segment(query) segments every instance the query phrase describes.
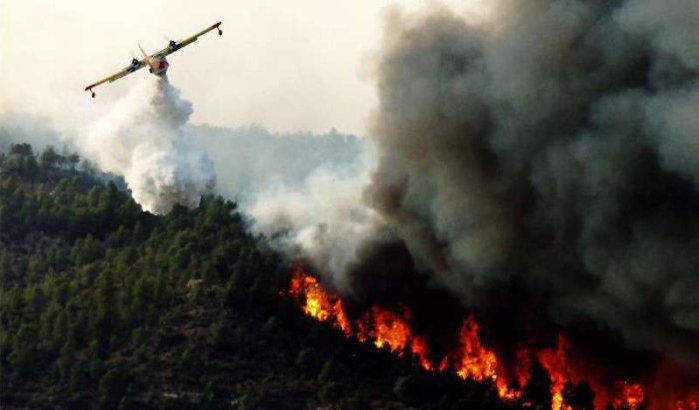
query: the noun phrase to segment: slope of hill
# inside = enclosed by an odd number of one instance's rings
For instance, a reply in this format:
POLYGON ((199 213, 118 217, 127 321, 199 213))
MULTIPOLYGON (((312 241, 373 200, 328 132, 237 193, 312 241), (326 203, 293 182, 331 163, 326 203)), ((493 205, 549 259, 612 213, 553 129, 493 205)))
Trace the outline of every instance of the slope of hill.
POLYGON ((143 212, 116 180, 87 169, 76 171, 77 156, 65 157, 48 148, 36 156, 29 145, 13 145, 8 153, 0 155, 0 404, 3 408, 158 409, 170 408, 299 409, 505 408, 491 385, 464 382, 452 376, 421 372, 408 356, 399 359, 387 351, 349 341, 338 331, 304 316, 280 291, 287 286, 289 277, 285 262, 265 245, 264 239, 249 234, 235 204, 218 197, 205 197, 197 209, 176 208, 164 217, 143 212))

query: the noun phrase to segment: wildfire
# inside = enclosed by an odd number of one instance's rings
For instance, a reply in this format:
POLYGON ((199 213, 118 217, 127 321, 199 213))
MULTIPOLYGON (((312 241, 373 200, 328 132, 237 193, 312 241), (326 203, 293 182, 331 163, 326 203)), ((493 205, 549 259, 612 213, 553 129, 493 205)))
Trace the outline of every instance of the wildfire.
POLYGON ((338 328, 348 337, 353 337, 363 342, 370 339, 377 348, 387 347, 391 351, 401 356, 407 349, 418 358, 420 365, 427 370, 432 370, 433 366, 428 357, 427 343, 421 337, 413 335, 410 327, 404 318, 388 310, 375 306, 354 323, 354 331, 347 316, 341 299, 335 295, 330 294, 322 288, 317 279, 305 273, 302 268, 297 267, 292 277, 289 294, 303 299, 302 309, 309 316, 323 322, 330 322, 333 326, 338 328))
MULTIPOLYGON (((298 297, 302 300, 302 309, 309 316, 323 322, 328 322, 341 330, 348 337, 353 337, 362 342, 370 341, 378 348, 386 348, 400 356, 408 351, 417 358, 421 367, 427 370, 433 370, 434 366, 429 357, 429 350, 423 337, 414 335, 406 319, 408 314, 400 315, 375 305, 351 325, 341 300, 335 295, 328 293, 320 284, 317 279, 305 273, 302 268, 297 267, 292 276, 289 294, 298 297)), ((509 389, 504 377, 497 374, 498 362, 495 353, 482 345, 478 335, 478 324, 472 316, 464 321, 460 336, 460 349, 454 354, 441 360, 439 371, 444 371, 450 367, 460 378, 481 381, 491 379, 496 382, 501 397, 512 399, 519 397, 519 393, 509 389)))
POLYGON ((292 278, 289 294, 298 296, 301 295, 305 296, 305 301, 302 307, 303 311, 309 316, 323 322, 331 321, 332 325, 340 329, 348 337, 352 335, 352 331, 341 300, 336 296, 329 295, 320 285, 317 279, 309 275, 304 274, 302 270, 298 268, 292 278))
MULTIPOLYGON (((522 399, 522 388, 529 380, 532 361, 536 359, 549 375, 551 382, 550 389, 552 410, 572 410, 572 406, 566 402, 564 391, 567 382, 573 382, 576 374, 569 359, 571 346, 563 335, 559 335, 556 347, 539 349, 522 347, 516 351, 518 363, 510 372, 503 368, 496 353, 482 344, 479 337, 479 325, 473 316, 468 316, 464 321, 459 334, 459 346, 455 351, 443 357, 436 367, 430 357, 430 352, 426 339, 413 333, 409 323, 410 313, 407 309, 399 314, 378 306, 373 306, 358 318, 350 321, 340 298, 324 289, 316 278, 307 274, 301 265, 296 265, 288 294, 296 298, 305 314, 319 321, 328 323, 342 331, 346 337, 373 344, 378 348, 386 348, 399 357, 409 352, 423 369, 430 371, 451 372, 463 379, 494 382, 500 399, 519 403, 522 407, 531 407, 532 403, 522 399), (508 382, 511 375, 518 382, 513 386, 508 382)), ((642 386, 623 381, 617 384, 614 392, 606 391, 598 384, 593 384, 599 398, 614 397, 610 404, 617 410, 638 410, 646 407, 647 401, 642 386)), ((697 397, 675 401, 669 410, 699 410, 697 397)))
POLYGON ((411 338, 411 331, 409 325, 400 317, 388 311, 386 311, 374 306, 364 317, 364 323, 370 323, 371 329, 368 336, 373 342, 376 347, 381 348, 388 346, 391 351, 400 353, 404 351, 411 338))
MULTIPOLYGON (((418 336, 413 338, 411 345, 411 353, 412 353, 419 358, 420 364, 425 370, 432 371, 434 368, 432 363, 429 359, 428 356, 429 349, 428 351, 427 345, 424 339, 418 336)), ((696 408, 691 410, 697 410, 696 408)))
POLYGON ((699 410, 699 397, 694 397, 692 398, 687 399, 683 400, 680 400, 675 403, 675 409, 673 410, 699 410))
POLYGON ((561 335, 559 335, 557 345, 555 349, 543 349, 538 352, 537 356, 540 363, 547 371, 551 379, 551 384, 552 410, 560 410, 563 403, 563 389, 566 381, 571 380, 570 370, 568 365, 567 352, 570 346, 567 340, 561 335))
POLYGON ((620 382, 618 385, 618 396, 614 401, 615 408, 622 408, 632 410, 636 410, 638 406, 645 403, 644 393, 642 387, 638 384, 630 384, 626 382, 620 382))
POLYGON ((461 348, 459 354, 458 362, 455 364, 456 374, 463 379, 471 378, 477 381, 484 381, 488 379, 497 379, 496 369, 498 364, 497 359, 494 353, 483 346, 480 342, 478 335, 478 325, 473 317, 469 316, 464 322, 460 334, 460 340, 461 348))
MULTIPOLYGON (((506 400, 515 400, 521 396, 521 392, 515 390, 510 388, 505 377, 500 371, 496 354, 482 345, 479 338, 478 331, 478 324, 473 316, 469 316, 463 323, 460 334, 460 348, 457 353, 457 361, 454 367, 457 375, 464 379, 469 378, 478 381, 485 381, 490 379, 495 382, 498 392, 499 397, 506 400)), ((443 370, 447 367, 444 361, 443 370)))

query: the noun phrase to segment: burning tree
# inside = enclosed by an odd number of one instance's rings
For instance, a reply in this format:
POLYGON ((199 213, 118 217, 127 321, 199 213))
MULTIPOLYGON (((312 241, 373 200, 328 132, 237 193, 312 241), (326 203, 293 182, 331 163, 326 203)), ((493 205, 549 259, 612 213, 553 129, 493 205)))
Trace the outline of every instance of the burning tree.
MULTIPOLYGON (((335 293, 328 290, 314 277, 309 274, 301 263, 294 263, 292 267, 291 284, 285 294, 295 299, 306 315, 336 328, 347 338, 370 344, 380 349, 386 349, 398 357, 413 356, 417 367, 425 372, 451 374, 463 380, 492 384, 500 400, 524 407, 540 406, 554 410, 592 410, 606 405, 611 410, 644 410, 648 404, 644 387, 640 384, 621 380, 610 386, 592 374, 582 374, 571 359, 571 343, 561 332, 554 346, 539 348, 534 346, 520 345, 516 352, 517 363, 509 367, 496 350, 483 344, 481 340, 479 323, 473 314, 466 315, 460 328, 455 348, 441 357, 436 357, 428 338, 415 333, 411 325, 411 312, 406 306, 397 312, 375 305, 355 316, 350 316, 341 298, 335 293)), ((396 384, 397 395, 413 400, 406 392, 415 381, 412 377, 407 377, 396 384)), ((675 403, 674 410, 696 410, 696 401, 686 400, 675 403)))

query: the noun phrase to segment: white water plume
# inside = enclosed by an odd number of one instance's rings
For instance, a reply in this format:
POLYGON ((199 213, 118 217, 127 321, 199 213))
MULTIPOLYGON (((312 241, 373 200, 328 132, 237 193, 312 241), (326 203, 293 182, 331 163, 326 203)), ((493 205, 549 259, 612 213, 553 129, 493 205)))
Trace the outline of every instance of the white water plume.
POLYGON ((94 160, 102 170, 123 175, 134 198, 145 210, 159 214, 168 212, 175 204, 196 208, 202 195, 211 192, 216 182, 215 168, 207 153, 183 129, 193 111, 191 102, 182 98, 179 91, 170 84, 166 77, 158 78, 149 77, 134 86, 124 98, 118 101, 110 112, 92 124, 82 136, 80 146, 88 157, 94 160))

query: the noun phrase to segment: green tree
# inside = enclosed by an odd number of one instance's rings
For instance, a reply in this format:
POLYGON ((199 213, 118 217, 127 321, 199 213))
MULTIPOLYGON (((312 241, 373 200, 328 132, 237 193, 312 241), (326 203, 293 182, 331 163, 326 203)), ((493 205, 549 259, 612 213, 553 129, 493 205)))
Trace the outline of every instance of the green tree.
POLYGON ((27 143, 19 143, 17 144, 12 144, 10 148, 10 154, 14 154, 18 155, 27 156, 33 155, 33 150, 31 145, 27 143))
POLYGON ((328 359, 323 365, 318 375, 318 380, 320 383, 324 383, 335 380, 337 376, 338 371, 338 367, 332 359, 328 359))
POLYGON ((122 373, 117 369, 111 369, 99 380, 98 391, 100 403, 106 407, 112 408, 116 408, 124 395, 126 386, 122 373))
POLYGON ((396 396, 402 401, 409 403, 413 403, 417 401, 418 397, 417 392, 419 389, 418 380, 413 374, 405 376, 399 377, 394 384, 393 391, 396 396))
POLYGON ((307 375, 315 375, 318 369, 319 361, 318 355, 316 349, 312 347, 308 347, 300 350, 296 357, 295 362, 298 367, 307 375))
POLYGON ((33 178, 37 175, 38 169, 38 165, 36 159, 33 155, 24 156, 22 164, 22 172, 29 177, 33 178))
POLYGON ((126 396, 123 396, 119 403, 117 410, 132 410, 136 408, 133 403, 131 399, 128 395, 124 395, 126 396))
POLYGON ((68 387, 71 392, 86 392, 88 389, 88 373, 84 363, 85 362, 79 361, 72 363, 70 370, 70 376, 68 387))
POLYGON ((210 380, 205 386, 204 390, 201 396, 200 408, 206 410, 211 410, 215 408, 215 402, 216 394, 214 385, 210 380))
POLYGON ((9 285, 11 280, 13 276, 11 260, 11 255, 9 251, 5 249, 0 249, 0 289, 4 289, 9 285))
POLYGON ((12 339, 12 344, 11 351, 8 355, 8 361, 19 374, 26 377, 38 369, 36 360, 37 358, 36 345, 37 333, 35 327, 24 323, 20 325, 19 329, 12 339))
POLYGON ((74 365, 76 348, 73 340, 70 337, 64 344, 61 348, 57 362, 60 376, 61 380, 66 381, 72 377, 71 372, 74 365))
POLYGON ((43 169, 48 169, 53 168, 57 165, 60 165, 64 158, 55 152, 54 146, 48 145, 42 152, 40 156, 40 164, 43 169))
POLYGON ((320 400, 327 402, 333 402, 337 400, 342 394, 342 390, 340 384, 336 382, 327 382, 322 385, 318 392, 318 396, 320 400))

